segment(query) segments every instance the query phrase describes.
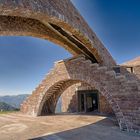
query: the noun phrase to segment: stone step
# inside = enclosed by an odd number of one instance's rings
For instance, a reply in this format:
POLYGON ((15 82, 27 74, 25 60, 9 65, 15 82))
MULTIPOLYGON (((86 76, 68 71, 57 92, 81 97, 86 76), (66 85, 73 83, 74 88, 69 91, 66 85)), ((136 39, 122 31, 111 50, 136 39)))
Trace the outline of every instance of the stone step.
POLYGON ((38 89, 47 87, 45 85, 41 84, 36 88, 38 89))
POLYGON ((131 86, 137 86, 137 82, 136 81, 132 81, 128 80, 126 83, 126 85, 131 86))
POLYGON ((42 80, 41 83, 45 83, 46 82, 46 78, 42 80))
POLYGON ((111 76, 114 76, 115 78, 116 74, 114 70, 109 70, 111 71, 106 71, 105 73, 111 76))
POLYGON ((116 74, 115 79, 120 81, 121 82, 125 82, 126 81, 126 77, 123 75, 119 75, 117 76, 116 74))
POLYGON ((85 61, 85 59, 86 61, 85 56, 81 56, 75 59, 77 61, 85 61))
POLYGON ((62 63, 62 62, 75 61, 82 61, 86 60, 85 57, 86 56, 82 54, 77 56, 76 56, 66 59, 59 61, 55 62, 56 66, 62 63))
POLYGON ((84 60, 86 61, 82 61, 88 65, 92 64, 91 60, 84 60))
POLYGON ((95 63, 91 63, 90 66, 92 69, 97 69, 99 66, 99 64, 95 63))
POLYGON ((105 71, 103 72, 107 71, 107 67, 105 66, 101 66, 97 68, 99 71, 105 71))
MULTIPOLYGON (((136 86, 138 87, 138 91, 140 91, 140 86, 136 86)), ((140 93, 139 92, 139 94, 140 94, 140 93)))

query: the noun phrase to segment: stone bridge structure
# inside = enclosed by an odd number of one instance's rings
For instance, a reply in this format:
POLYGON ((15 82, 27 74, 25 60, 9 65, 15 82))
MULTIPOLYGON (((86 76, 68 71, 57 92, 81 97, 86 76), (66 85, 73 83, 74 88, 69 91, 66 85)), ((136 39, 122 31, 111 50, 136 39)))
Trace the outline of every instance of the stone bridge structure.
POLYGON ((133 74, 131 74, 124 68, 117 66, 115 62, 112 57, 93 31, 91 29, 77 10, 73 5, 70 0, 0 0, 0 35, 6 35, 31 36, 46 39, 55 43, 63 47, 71 53, 74 57, 70 59, 61 61, 56 63, 53 70, 49 73, 39 86, 35 90, 32 94, 21 106, 21 111, 24 113, 36 116, 49 114, 50 113, 54 113, 57 102, 62 93, 70 86, 80 82, 89 85, 98 89, 103 96, 104 96, 111 106, 115 114, 119 124, 121 130, 123 130, 140 133, 140 96, 139 79, 133 74), (120 73, 115 73, 115 68, 120 69, 120 73))
POLYGON ((38 116, 50 114, 54 114, 55 112, 56 105, 59 98, 66 89, 72 85, 76 84, 77 83, 85 83, 92 87, 96 87, 96 88, 107 100, 111 106, 115 114, 121 129, 122 130, 133 131, 138 132, 139 130, 139 97, 140 99, 139 93, 140 91, 138 82, 129 80, 132 77, 137 79, 138 78, 134 77, 128 73, 127 72, 124 74, 125 69, 122 69, 122 74, 117 75, 112 67, 112 69, 107 67, 108 66, 101 66, 98 64, 86 59, 85 56, 78 56, 73 58, 66 60, 61 61, 56 63, 53 69, 48 74, 42 82, 35 90, 31 96, 25 101, 21 107, 22 112, 26 113, 29 115, 38 116))

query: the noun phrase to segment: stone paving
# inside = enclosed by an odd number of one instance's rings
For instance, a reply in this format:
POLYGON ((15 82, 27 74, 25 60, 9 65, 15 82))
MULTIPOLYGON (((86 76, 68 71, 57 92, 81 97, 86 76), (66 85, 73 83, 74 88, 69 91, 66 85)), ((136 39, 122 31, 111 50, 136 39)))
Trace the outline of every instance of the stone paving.
POLYGON ((83 115, 76 115, 76 114, 48 116, 40 117, 36 117, 26 116, 19 113, 11 113, 13 114, 8 114, 0 115, 0 140, 140 140, 140 136, 135 134, 129 134, 125 132, 121 132, 118 127, 116 121, 115 122, 113 118, 108 118, 103 116, 83 115))

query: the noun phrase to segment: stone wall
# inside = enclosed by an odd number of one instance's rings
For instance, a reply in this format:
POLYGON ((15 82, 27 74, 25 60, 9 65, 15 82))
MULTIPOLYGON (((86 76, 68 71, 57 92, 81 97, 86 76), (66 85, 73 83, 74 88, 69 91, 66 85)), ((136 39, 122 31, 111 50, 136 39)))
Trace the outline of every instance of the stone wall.
POLYGON ((105 98, 105 97, 100 94, 99 95, 99 112, 102 114, 109 115, 113 115, 114 113, 111 107, 108 102, 105 98))
MULTIPOLYGON (((72 58, 56 63, 54 67, 41 83, 35 90, 31 96, 21 105, 21 111, 26 114, 35 116, 51 114, 55 113, 55 109, 58 99, 67 88, 78 83, 85 83, 91 86, 92 87, 96 87, 96 88, 107 100, 111 106, 114 112, 121 130, 131 132, 140 133, 140 125, 139 127, 140 121, 139 117, 140 115, 140 89, 138 84, 136 80, 134 81, 126 79, 128 78, 123 74, 118 75, 111 69, 109 69, 105 66, 101 66, 98 64, 94 64, 83 56, 78 56, 80 57, 76 57, 72 58)), ((135 76, 133 73, 133 77, 135 78, 135 76)))
MULTIPOLYGON (((78 112, 78 99, 77 90, 95 90, 95 88, 93 88, 87 85, 87 84, 80 83, 78 84, 73 85, 66 90, 64 92, 61 96, 62 100, 62 112, 72 112, 70 113, 78 112)), ((104 96, 102 96, 99 92, 99 107, 98 112, 100 112, 102 114, 110 115, 114 114, 114 113, 111 107, 107 101, 104 96)))
POLYGON ((64 92, 61 97, 62 97, 62 108, 61 106, 62 112, 77 112, 78 110, 78 104, 77 99, 78 101, 77 97, 76 90, 79 85, 80 84, 76 84, 74 85, 73 85, 66 90, 64 92))
POLYGON ((135 66, 133 67, 134 71, 134 75, 135 73, 137 77, 140 78, 140 66, 135 66))

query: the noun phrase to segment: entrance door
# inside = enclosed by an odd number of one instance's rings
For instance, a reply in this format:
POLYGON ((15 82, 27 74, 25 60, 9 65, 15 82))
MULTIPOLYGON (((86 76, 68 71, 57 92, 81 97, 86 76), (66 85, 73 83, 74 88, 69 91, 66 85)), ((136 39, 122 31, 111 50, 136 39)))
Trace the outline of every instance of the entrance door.
POLYGON ((79 112, 84 112, 85 110, 84 98, 84 94, 81 94, 81 111, 79 112))
POLYGON ((86 94, 87 104, 87 112, 98 111, 98 93, 96 92, 97 93, 94 92, 86 94))
POLYGON ((79 110, 78 108, 79 112, 87 112, 98 111, 98 91, 90 90, 85 90, 83 91, 78 91, 78 98, 79 110))

